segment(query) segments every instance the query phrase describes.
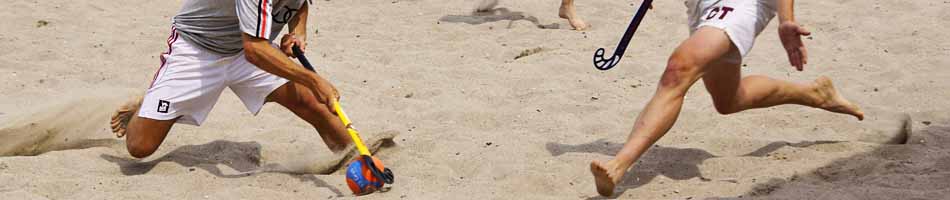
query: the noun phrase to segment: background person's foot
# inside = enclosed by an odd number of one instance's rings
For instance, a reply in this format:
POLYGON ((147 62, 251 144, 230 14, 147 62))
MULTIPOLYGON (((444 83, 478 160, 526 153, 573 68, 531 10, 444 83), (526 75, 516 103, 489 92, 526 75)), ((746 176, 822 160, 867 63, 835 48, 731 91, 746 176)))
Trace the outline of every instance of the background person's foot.
POLYGON ((567 19, 572 27, 576 30, 580 31, 588 29, 590 26, 576 15, 575 7, 572 5, 564 5, 562 4, 559 10, 559 16, 562 18, 567 19))
POLYGON ((136 97, 125 103, 118 108, 113 114, 111 118, 111 124, 112 132, 119 138, 125 136, 127 129, 128 124, 139 108, 143 99, 143 96, 136 96, 136 97))
POLYGON ((591 161, 590 168, 591 172, 595 178, 595 182, 598 193, 603 196, 608 197, 612 196, 615 188, 616 184, 619 183, 621 177, 623 177, 625 170, 617 170, 615 164, 611 161, 605 164, 597 160, 591 161))
POLYGON ((822 76, 815 80, 815 88, 816 92, 823 101, 819 103, 820 108, 833 112, 851 115, 854 116, 860 120, 864 120, 864 114, 859 107, 849 101, 840 95, 834 87, 829 77, 822 76))

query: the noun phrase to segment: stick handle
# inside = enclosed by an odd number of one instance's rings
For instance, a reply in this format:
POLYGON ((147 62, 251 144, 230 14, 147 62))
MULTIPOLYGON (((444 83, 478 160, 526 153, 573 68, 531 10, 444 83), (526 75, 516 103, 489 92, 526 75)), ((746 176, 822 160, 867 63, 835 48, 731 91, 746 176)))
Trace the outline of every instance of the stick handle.
POLYGON ((631 39, 641 23, 646 13, 649 9, 652 4, 652 0, 644 0, 631 22, 621 39, 621 40, 614 52, 614 55, 622 56, 625 52, 626 49, 629 44, 631 39))
POLYGON ((304 67, 309 70, 313 72, 315 72, 315 70, 312 66, 308 59, 305 57, 303 51, 296 45, 292 47, 292 50, 295 56, 304 67))
POLYGON ((346 128, 348 133, 352 139, 360 155, 368 155, 366 156, 372 155, 368 149, 362 141, 360 136, 357 130, 353 128, 350 120, 342 109, 338 101, 334 100, 334 104, 333 107, 337 114, 339 118, 342 122, 346 128))
MULTIPOLYGON (((333 100, 333 109, 336 111, 337 115, 342 122, 346 128, 348 133, 353 141, 360 155, 372 155, 368 149, 362 141, 358 131, 353 128, 350 119, 348 118, 337 100, 333 100)), ((295 45, 292 49, 295 56, 305 68, 315 73, 315 70, 300 48, 295 45)))

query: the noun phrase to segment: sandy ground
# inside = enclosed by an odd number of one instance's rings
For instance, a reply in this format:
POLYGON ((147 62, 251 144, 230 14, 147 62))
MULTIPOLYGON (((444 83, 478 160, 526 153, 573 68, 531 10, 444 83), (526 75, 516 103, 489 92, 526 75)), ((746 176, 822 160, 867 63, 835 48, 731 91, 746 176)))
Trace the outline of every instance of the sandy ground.
MULTIPOLYGON (((369 199, 598 199, 587 165, 592 159, 606 159, 620 148, 638 111, 649 98, 673 48, 687 36, 685 9, 681 1, 657 1, 617 69, 597 72, 589 58, 598 47, 614 48, 639 1, 577 1, 579 12, 594 28, 584 32, 573 31, 557 14, 557 0, 502 1, 493 14, 471 14, 477 2, 456 0, 317 1, 311 12, 309 53, 320 73, 330 78, 346 97, 344 105, 366 138, 380 137, 381 133, 396 134, 395 145, 377 153, 396 173, 396 184, 387 191, 365 197, 369 199), (527 50, 535 53, 514 59, 527 50)), ((228 90, 202 127, 177 125, 157 153, 143 161, 130 158, 122 140, 116 140, 108 130, 108 114, 127 96, 144 91, 157 66, 178 1, 43 1, 13 0, 0 9, 0 48, 0 153, 0 195, 5 199, 317 199, 352 198, 340 172, 321 174, 312 166, 335 159, 311 127, 278 105, 267 105, 259 116, 252 116, 228 90)), ((776 36, 774 23, 763 33, 742 71, 802 82, 824 75, 831 76, 843 94, 869 111, 867 122, 794 105, 750 111, 724 117, 717 115, 700 83, 689 93, 678 125, 625 176, 614 197, 627 199, 773 198, 778 199, 943 199, 950 193, 950 70, 949 3, 944 1, 798 1, 798 19, 815 33, 806 40, 812 59, 805 72, 796 72, 788 64, 776 36), (909 115, 912 132, 906 144, 881 144, 880 130, 896 129, 900 113, 909 115)))

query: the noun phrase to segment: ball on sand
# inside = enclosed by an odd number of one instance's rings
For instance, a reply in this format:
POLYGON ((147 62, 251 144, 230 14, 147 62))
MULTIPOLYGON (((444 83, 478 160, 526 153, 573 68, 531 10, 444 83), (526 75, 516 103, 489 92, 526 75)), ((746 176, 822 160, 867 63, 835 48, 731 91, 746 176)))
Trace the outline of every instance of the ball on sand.
MULTIPOLYGON (((346 181, 348 186, 353 193, 357 195, 362 195, 371 193, 383 187, 384 181, 374 176, 364 159, 366 157, 361 157, 349 163, 346 172, 346 181)), ((371 157, 376 169, 385 169, 381 161, 375 157, 371 157)))

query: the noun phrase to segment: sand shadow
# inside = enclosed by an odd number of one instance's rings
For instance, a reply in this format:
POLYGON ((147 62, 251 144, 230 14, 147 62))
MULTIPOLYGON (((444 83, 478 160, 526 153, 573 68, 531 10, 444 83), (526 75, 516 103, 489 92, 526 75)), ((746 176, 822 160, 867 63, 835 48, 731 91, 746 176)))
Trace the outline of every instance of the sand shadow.
POLYGON ((453 23, 463 23, 475 25, 491 22, 503 21, 507 20, 509 22, 506 28, 510 29, 515 21, 523 20, 528 21, 535 25, 537 27, 543 29, 558 29, 560 28, 558 23, 546 24, 542 24, 537 17, 527 15, 523 12, 515 11, 511 11, 510 9, 501 7, 503 8, 495 8, 484 11, 478 11, 474 12, 470 15, 446 15, 440 18, 439 21, 453 23))
POLYGON ((744 198, 779 199, 943 199, 950 195, 950 173, 950 126, 929 126, 914 133, 908 144, 899 145, 885 144, 871 151, 836 160, 814 170, 797 174, 788 178, 775 178, 756 185, 750 190, 740 196, 730 197, 718 197, 709 199, 737 199, 744 198))
MULTIPOLYGON (((705 181, 710 181, 701 175, 698 165, 708 159, 718 157, 704 150, 692 148, 680 148, 657 146, 651 148, 625 176, 617 187, 614 197, 619 197, 627 190, 634 189, 649 183, 656 177, 660 175, 676 180, 685 180, 695 178, 699 178, 705 181)), ((567 153, 595 153, 612 156, 622 148, 623 144, 614 142, 607 142, 604 138, 590 143, 575 145, 552 143, 547 143, 546 148, 553 156, 557 156, 567 153)), ((591 199, 604 199, 598 196, 591 199)))
POLYGON ((277 173, 290 174, 302 181, 313 182, 315 186, 327 188, 338 196, 343 196, 343 193, 312 174, 291 173, 286 170, 273 170, 285 168, 275 163, 270 163, 262 166, 261 159, 261 145, 256 142, 237 142, 221 140, 217 140, 209 143, 198 145, 187 145, 179 147, 171 152, 153 160, 144 162, 136 159, 103 154, 100 157, 119 166, 121 173, 128 176, 142 175, 148 173, 160 163, 165 162, 173 162, 185 167, 190 171, 201 169, 221 178, 237 178, 250 176, 263 173, 277 173), (221 164, 239 172, 231 174, 227 174, 222 171, 221 164))
POLYGON ((799 148, 806 148, 814 145, 827 144, 831 144, 840 143, 844 141, 804 141, 796 143, 791 143, 783 141, 776 141, 747 154, 741 156, 754 157, 764 157, 769 155, 770 153, 782 148, 788 146, 799 148))
MULTIPOLYGON (((714 180, 702 176, 697 166, 708 159, 719 157, 701 149, 666 147, 656 145, 651 148, 625 176, 617 187, 614 197, 607 197, 595 196, 587 199, 609 199, 619 197, 629 189, 634 189, 647 184, 660 175, 676 180, 686 180, 698 177, 701 181, 721 181, 730 182, 730 180, 714 180)), ((604 138, 590 143, 575 145, 552 143, 546 143, 546 149, 554 156, 559 156, 566 153, 595 153, 604 155, 613 156, 622 148, 623 143, 607 142, 604 138)), ((795 143, 779 141, 773 142, 754 151, 740 156, 745 157, 763 157, 785 146, 803 148, 815 145, 838 143, 842 141, 806 141, 795 143)))

